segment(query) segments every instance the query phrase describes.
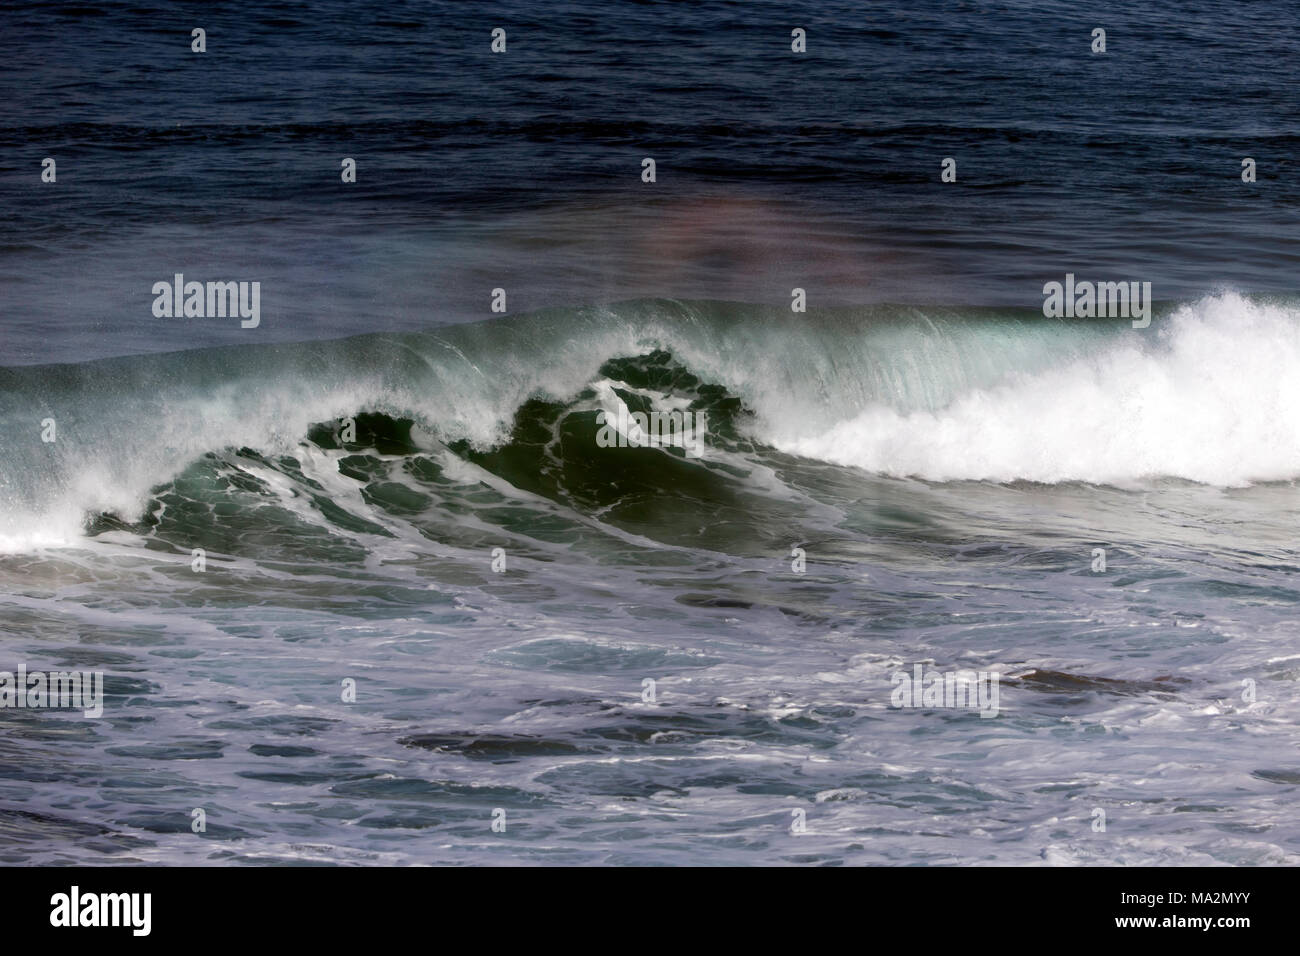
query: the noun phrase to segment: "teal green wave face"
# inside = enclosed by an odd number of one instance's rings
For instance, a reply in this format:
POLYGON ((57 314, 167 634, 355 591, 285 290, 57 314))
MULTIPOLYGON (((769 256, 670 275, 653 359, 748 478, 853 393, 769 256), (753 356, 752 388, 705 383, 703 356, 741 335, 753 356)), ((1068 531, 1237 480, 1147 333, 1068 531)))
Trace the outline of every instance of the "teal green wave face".
MULTIPOLYGON (((736 304, 647 300, 600 308, 563 310, 415 333, 366 335, 326 342, 220 348, 0 371, 0 431, 7 454, 0 461, 0 533, 13 540, 73 541, 87 518, 106 513, 128 523, 142 518, 153 490, 208 456, 245 448, 274 461, 320 435, 321 424, 369 415, 412 424, 391 452, 445 446, 466 460, 499 469, 507 480, 604 507, 644 483, 639 456, 588 441, 602 409, 612 417, 700 415, 702 426, 675 439, 688 458, 711 448, 770 456, 778 452, 873 473, 941 480, 1132 482, 1162 476, 1227 486, 1289 478, 1300 472, 1292 443, 1276 440, 1275 424, 1296 418, 1290 370, 1295 360, 1296 307, 1286 300, 1225 294, 1189 303, 1159 305, 1150 328, 1137 330, 1125 319, 1049 319, 1032 310, 883 307, 792 312, 736 304)), ((722 481, 714 467, 665 462, 685 483, 722 481)))

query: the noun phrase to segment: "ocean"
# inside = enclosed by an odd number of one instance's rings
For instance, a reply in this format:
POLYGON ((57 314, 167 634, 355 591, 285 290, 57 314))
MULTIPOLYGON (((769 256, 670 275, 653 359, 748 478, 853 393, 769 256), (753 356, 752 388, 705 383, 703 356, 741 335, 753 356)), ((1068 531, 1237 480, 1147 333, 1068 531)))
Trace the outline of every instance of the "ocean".
POLYGON ((1293 865, 1300 862, 1300 627, 1296 622, 1300 459, 1300 117, 1296 96, 1300 19, 1293 4, 825 3, 86 3, 9 3, 0 14, 0 847, 4 864, 403 865, 1293 865), (1045 285, 1080 281, 1134 290, 1125 314, 1048 315, 1045 285), (31 695, 30 674, 99 675, 101 714, 31 695), (953 695, 971 673, 981 696, 953 695))

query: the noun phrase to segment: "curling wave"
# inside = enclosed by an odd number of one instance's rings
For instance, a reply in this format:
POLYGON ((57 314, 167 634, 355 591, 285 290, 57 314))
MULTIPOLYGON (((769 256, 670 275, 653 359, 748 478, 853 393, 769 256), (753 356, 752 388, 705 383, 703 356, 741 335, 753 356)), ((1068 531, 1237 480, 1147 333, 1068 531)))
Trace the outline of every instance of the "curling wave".
MULTIPOLYGON (((519 454, 521 427, 577 430, 583 441, 553 446, 547 454, 583 455, 585 482, 607 490, 614 456, 589 455, 599 395, 613 386, 711 412, 709 445, 760 463, 779 453, 884 474, 933 480, 1129 483, 1164 477, 1224 486, 1293 479, 1300 471, 1300 310, 1293 302, 1225 294, 1159 310, 1150 329, 1133 331, 1126 321, 1051 320, 1029 312, 881 307, 800 314, 737 304, 656 300, 546 313, 416 333, 364 335, 330 342, 236 347, 103 360, 74 365, 0 369, 0 543, 8 550, 73 542, 102 514, 132 524, 156 509, 158 490, 206 457, 242 449, 262 457, 291 456, 327 422, 364 414, 406 424, 402 439, 414 448, 455 447, 461 457, 511 468, 506 480, 554 496, 540 476, 565 468, 519 454)), ((660 451, 631 468, 703 468, 660 451)))

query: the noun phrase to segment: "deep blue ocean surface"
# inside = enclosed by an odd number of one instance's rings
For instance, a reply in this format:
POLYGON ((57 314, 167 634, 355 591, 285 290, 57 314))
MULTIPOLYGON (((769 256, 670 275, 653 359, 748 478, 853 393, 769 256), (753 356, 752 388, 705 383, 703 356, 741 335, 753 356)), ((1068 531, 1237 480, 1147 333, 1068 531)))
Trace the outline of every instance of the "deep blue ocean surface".
POLYGON ((97 863, 1292 864, 1300 862, 1296 520, 1300 519, 1300 14, 1292 3, 751 3, 83 3, 6 3, 0 28, 0 861, 97 863), (1150 320, 1044 317, 1044 284, 1066 278, 1150 284, 1150 320), (28 670, 103 672, 103 716, 5 704, 3 674, 28 670), (895 707, 896 674, 998 674, 998 716, 946 705, 895 707), (702 457, 673 444, 604 448, 600 417, 654 411, 704 415, 702 457), (258 282, 259 317, 158 315, 155 283, 258 282))
POLYGON ((1038 306, 1044 279, 1067 273, 1148 280, 1162 301, 1191 297, 1229 284, 1254 292, 1297 290, 1294 215, 1300 196, 1296 10, 1285 3, 1078 4, 1074 3, 486 3, 401 3, 7 4, 0 39, 0 203, 4 204, 2 361, 36 363, 247 341, 230 327, 152 321, 150 286, 174 273, 262 280, 267 320, 255 340, 297 340, 487 318, 490 289, 506 287, 511 312, 653 296, 787 303, 793 286, 808 288, 814 306, 898 302, 1038 306), (40 189, 40 161, 56 158, 57 189, 40 189), (192 27, 207 30, 207 53, 191 52, 192 27), (506 28, 507 52, 491 53, 491 29, 506 28), (792 28, 807 30, 807 53, 791 53, 792 28), (342 158, 357 159, 357 182, 341 183, 342 158), (957 183, 939 181, 943 158, 957 160, 957 183), (1257 161, 1257 183, 1241 183, 1242 158, 1257 161), (654 188, 640 180, 644 157, 657 160, 654 188), (1105 55, 1090 52, 1095 27, 1108 31, 1105 55))

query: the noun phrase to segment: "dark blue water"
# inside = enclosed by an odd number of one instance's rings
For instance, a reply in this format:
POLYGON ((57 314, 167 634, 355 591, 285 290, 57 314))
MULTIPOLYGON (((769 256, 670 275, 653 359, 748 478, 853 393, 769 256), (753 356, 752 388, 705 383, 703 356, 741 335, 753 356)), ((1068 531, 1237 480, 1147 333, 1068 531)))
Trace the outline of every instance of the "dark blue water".
POLYGON ((0 30, 0 863, 1296 864, 1299 713, 1300 309, 1295 217, 1300 204, 1299 15, 1291 4, 826 3, 5 4, 0 30), (1151 324, 1045 318, 1042 286, 1066 276, 1151 283, 1151 324), (260 282, 260 322, 155 316, 153 284, 185 279, 260 282), (103 716, 4 704, 4 671, 103 672, 103 716), (916 669, 999 675, 1002 698, 992 717, 950 705, 895 707, 895 677, 916 669), (697 458, 670 444, 623 449, 602 444, 598 417, 633 410, 708 416, 697 458), (791 52, 791 29, 807 30, 807 53, 791 52))
POLYGON ((149 311, 151 283, 181 271, 200 277, 262 280, 268 317, 256 340, 294 340, 487 317, 490 289, 506 287, 510 312, 654 296, 782 303, 798 285, 822 306, 891 302, 1038 306, 1043 282, 1066 273, 1151 281, 1156 299, 1179 300, 1227 285, 1254 292, 1297 289, 1293 218, 1300 192, 1300 120, 1295 93, 1299 40, 1294 7, 1281 3, 1210 4, 844 3, 749 3, 387 4, 7 4, 0 34, 0 200, 2 204, 0 361, 29 363, 249 340, 236 329, 155 321, 149 311), (38 178, 45 155, 58 161, 57 185, 38 178), (357 183, 340 182, 341 158, 358 160, 357 183), (192 27, 207 30, 207 53, 190 52, 192 27), (807 53, 791 53, 791 28, 807 30, 807 53), (957 183, 939 181, 944 157, 957 159, 957 183), (493 27, 507 29, 507 52, 490 52, 493 27), (1107 53, 1091 53, 1092 29, 1107 30, 1107 53), (641 182, 641 159, 656 159, 657 183, 641 182), (1258 182, 1242 183, 1240 161, 1256 159, 1258 182))

